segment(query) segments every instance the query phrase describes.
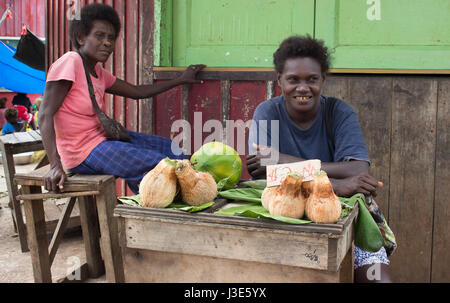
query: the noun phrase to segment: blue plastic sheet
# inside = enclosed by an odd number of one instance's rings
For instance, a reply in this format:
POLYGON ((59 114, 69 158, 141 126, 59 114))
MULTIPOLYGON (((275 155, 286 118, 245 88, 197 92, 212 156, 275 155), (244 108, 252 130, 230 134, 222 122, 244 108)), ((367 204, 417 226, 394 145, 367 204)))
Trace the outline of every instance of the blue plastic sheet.
POLYGON ((25 64, 13 58, 16 51, 16 49, 0 41, 0 87, 3 87, 14 92, 18 92, 34 94, 44 94, 45 86, 45 72, 32 68, 25 64))

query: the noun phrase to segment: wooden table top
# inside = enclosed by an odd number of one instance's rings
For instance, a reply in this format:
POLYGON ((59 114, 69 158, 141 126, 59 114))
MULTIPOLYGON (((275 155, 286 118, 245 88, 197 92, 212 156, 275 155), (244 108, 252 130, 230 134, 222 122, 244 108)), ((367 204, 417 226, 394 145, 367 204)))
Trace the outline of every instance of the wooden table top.
POLYGON ((3 135, 5 136, 0 136, 0 140, 6 145, 7 144, 13 145, 20 144, 26 144, 40 142, 42 141, 41 135, 39 130, 31 130, 33 131, 23 132, 16 132, 11 134, 3 135))

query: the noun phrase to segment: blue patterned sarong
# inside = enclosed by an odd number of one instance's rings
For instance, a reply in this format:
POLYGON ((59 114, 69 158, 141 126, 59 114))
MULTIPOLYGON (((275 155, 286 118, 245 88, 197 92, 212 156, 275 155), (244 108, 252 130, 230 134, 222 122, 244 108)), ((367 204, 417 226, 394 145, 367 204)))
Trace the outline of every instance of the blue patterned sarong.
POLYGON ((125 179, 131 190, 138 195, 139 184, 145 174, 155 167, 161 160, 167 157, 171 159, 187 159, 188 157, 184 155, 178 146, 174 145, 172 151, 172 141, 166 138, 159 136, 129 131, 131 135, 130 142, 106 140, 99 144, 80 165, 74 168, 70 169, 71 172, 81 174, 107 174, 116 176, 125 179))
POLYGON ((385 248, 383 247, 377 252, 368 252, 363 250, 356 246, 355 245, 354 256, 354 265, 355 269, 365 265, 380 263, 388 265, 390 264, 390 262, 387 256, 385 248))

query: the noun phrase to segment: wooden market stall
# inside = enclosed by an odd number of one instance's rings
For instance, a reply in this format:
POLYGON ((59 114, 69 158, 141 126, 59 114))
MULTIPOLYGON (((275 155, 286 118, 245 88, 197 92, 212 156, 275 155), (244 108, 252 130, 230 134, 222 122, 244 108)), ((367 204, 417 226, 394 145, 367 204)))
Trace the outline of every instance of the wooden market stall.
MULTIPOLYGON (((396 236, 399 247, 390 259, 392 277, 395 282, 450 282, 450 261, 448 257, 450 221, 446 197, 450 195, 449 152, 448 130, 450 126, 450 65, 448 0, 436 0, 432 6, 420 0, 389 1, 385 0, 364 1, 312 0, 301 1, 231 0, 105 0, 100 2, 113 5, 121 17, 123 30, 117 42, 114 56, 105 66, 116 75, 133 83, 150 83, 175 78, 182 68, 192 63, 205 63, 209 67, 198 75, 205 83, 178 87, 156 97, 137 101, 107 95, 108 113, 130 129, 174 138, 177 133, 171 130, 174 121, 183 119, 194 125, 195 113, 202 112, 202 121, 213 119, 223 122, 230 120, 249 121, 257 105, 266 99, 280 94, 272 67, 272 55, 280 41, 291 34, 308 34, 323 39, 333 52, 332 68, 328 76, 323 93, 343 99, 357 111, 372 163, 370 172, 385 184, 376 200, 396 236)), ((47 23, 47 56, 49 64, 71 48, 67 33, 67 0, 46 1, 47 23)), ((117 194, 130 194, 121 180, 117 180, 117 194)), ((79 0, 80 6, 94 1, 79 0)), ((210 133, 204 132, 203 139, 210 133)))
POLYGON ((120 240, 123 255, 125 282, 206 283, 238 283, 347 282, 353 282, 353 240, 355 220, 358 213, 357 207, 345 218, 334 224, 308 224, 302 225, 284 224, 274 221, 215 214, 215 211, 234 205, 223 199, 217 199, 214 205, 204 211, 194 214, 173 210, 146 208, 123 205, 116 206, 115 213, 119 220, 120 240))

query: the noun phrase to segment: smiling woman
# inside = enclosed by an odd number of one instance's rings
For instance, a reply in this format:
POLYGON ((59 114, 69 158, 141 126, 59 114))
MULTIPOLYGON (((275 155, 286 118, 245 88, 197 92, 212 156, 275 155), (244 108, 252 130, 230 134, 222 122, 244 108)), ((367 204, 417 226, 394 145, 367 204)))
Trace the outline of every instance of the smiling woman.
MULTIPOLYGON (((274 54, 274 63, 282 95, 260 103, 255 111, 248 141, 250 154, 246 160, 249 173, 253 178, 266 178, 266 167, 261 163, 278 164, 298 162, 314 159, 321 159, 321 169, 327 173, 335 194, 342 197, 349 197, 357 193, 375 197, 382 183, 369 174, 370 161, 365 143, 356 114, 352 107, 343 101, 338 99, 321 95, 329 65, 328 51, 323 42, 309 37, 293 36, 284 40, 274 54), (327 129, 333 129, 330 135, 327 129), (278 125, 277 130, 271 125, 278 125), (272 124, 275 120, 279 124, 272 124)), ((356 246, 355 251, 355 265, 358 271, 367 270, 368 264, 383 263, 381 267, 383 281, 389 281, 389 276, 384 267, 389 264, 384 247, 377 253, 364 252, 356 246)), ((356 277, 364 277, 357 272, 356 277)))
POLYGON ((80 13, 80 19, 72 21, 70 25, 70 37, 77 51, 69 51, 52 64, 48 72, 44 98, 39 114, 39 118, 42 140, 50 161, 51 170, 44 177, 45 189, 54 191, 62 188, 66 179, 65 169, 75 173, 94 174, 109 174, 125 179, 133 192, 137 194, 139 183, 145 174, 153 168, 162 158, 183 159, 187 157, 177 150, 172 150, 172 143, 169 139, 152 135, 128 131, 131 139, 127 142, 108 139, 102 125, 97 116, 99 112, 94 108, 94 98, 101 111, 105 109, 104 94, 109 93, 132 99, 148 98, 181 84, 197 83, 196 75, 205 65, 190 65, 179 78, 154 85, 134 85, 116 77, 103 68, 102 64, 106 62, 114 50, 116 40, 120 32, 121 26, 118 14, 111 6, 95 3, 83 7, 80 13), (90 87, 94 95, 91 100, 90 87))

